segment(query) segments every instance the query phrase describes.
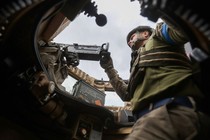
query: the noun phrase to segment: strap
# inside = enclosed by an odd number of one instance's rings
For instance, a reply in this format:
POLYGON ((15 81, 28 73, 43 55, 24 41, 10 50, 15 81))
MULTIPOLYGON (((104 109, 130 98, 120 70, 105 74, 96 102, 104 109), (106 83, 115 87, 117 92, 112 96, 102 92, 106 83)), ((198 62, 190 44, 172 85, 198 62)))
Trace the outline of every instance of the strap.
POLYGON ((183 49, 170 47, 163 47, 165 48, 160 48, 154 49, 144 52, 140 54, 140 60, 138 64, 139 67, 158 66, 180 65, 192 68, 191 63, 187 56, 183 53, 183 49))
POLYGON ((177 105, 184 106, 186 107, 195 109, 194 105, 193 104, 190 99, 191 97, 190 98, 186 96, 181 96, 177 97, 167 98, 151 103, 146 107, 143 108, 145 109, 140 109, 139 111, 133 112, 135 119, 137 119, 148 113, 153 110, 164 105, 170 104, 173 105, 177 105))

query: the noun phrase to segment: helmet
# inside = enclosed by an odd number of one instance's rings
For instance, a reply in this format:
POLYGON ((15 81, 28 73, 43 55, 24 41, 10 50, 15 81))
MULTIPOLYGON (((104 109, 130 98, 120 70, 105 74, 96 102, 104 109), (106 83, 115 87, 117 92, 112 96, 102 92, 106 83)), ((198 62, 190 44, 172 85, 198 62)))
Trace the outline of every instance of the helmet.
POLYGON ((149 31, 150 35, 151 35, 154 29, 149 26, 137 26, 137 27, 130 31, 127 36, 127 43, 130 39, 131 35, 138 31, 140 32, 145 31, 149 31))

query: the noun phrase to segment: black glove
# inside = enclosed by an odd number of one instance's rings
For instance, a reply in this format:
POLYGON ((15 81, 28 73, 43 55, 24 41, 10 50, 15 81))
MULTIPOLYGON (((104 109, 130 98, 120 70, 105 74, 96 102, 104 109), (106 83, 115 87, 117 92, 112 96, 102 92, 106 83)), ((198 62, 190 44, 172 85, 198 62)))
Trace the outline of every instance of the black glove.
POLYGON ((104 51, 103 51, 99 54, 101 55, 100 64, 102 68, 106 70, 112 68, 113 68, 113 63, 112 59, 110 55, 110 52, 104 51))

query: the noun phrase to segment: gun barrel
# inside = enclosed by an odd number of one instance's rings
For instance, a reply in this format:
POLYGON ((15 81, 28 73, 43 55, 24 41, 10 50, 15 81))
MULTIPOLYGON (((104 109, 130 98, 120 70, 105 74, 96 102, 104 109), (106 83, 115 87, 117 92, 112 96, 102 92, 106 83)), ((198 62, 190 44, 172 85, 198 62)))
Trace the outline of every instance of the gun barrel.
POLYGON ((100 46, 94 45, 81 45, 77 44, 69 45, 67 49, 68 49, 68 53, 69 52, 77 53, 79 58, 79 59, 84 60, 88 60, 99 61, 101 57, 100 55, 101 51, 108 51, 108 43, 104 43, 104 44, 100 46))
POLYGON ((83 60, 88 60, 99 61, 101 57, 101 55, 100 55, 102 51, 108 51, 109 47, 109 43, 103 43, 101 46, 97 45, 81 45, 76 43, 70 44, 58 43, 52 42, 48 42, 46 46, 47 47, 58 47, 62 49, 66 53, 70 55, 75 54, 78 56, 78 59, 83 60))

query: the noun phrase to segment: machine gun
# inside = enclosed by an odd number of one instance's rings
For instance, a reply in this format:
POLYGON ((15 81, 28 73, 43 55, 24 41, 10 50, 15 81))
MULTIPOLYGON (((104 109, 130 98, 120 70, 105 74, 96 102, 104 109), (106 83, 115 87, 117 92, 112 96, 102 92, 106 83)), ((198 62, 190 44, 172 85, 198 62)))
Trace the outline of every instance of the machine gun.
POLYGON ((84 60, 99 61, 101 57, 101 52, 108 52, 109 47, 109 43, 104 43, 100 46, 96 45, 81 45, 76 43, 70 44, 57 43, 53 42, 48 42, 48 43, 43 46, 46 47, 54 47, 59 48, 62 52, 62 58, 63 58, 62 62, 65 64, 74 66, 78 66, 79 64, 79 60, 84 60))

